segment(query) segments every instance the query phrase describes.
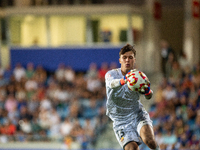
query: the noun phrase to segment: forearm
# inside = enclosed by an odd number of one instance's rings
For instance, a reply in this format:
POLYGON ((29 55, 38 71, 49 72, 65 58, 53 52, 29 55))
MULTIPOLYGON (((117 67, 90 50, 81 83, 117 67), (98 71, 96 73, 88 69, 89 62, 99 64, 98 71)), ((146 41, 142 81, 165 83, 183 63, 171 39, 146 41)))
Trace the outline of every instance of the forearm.
POLYGON ((122 79, 113 79, 110 83, 110 88, 116 88, 120 86, 121 86, 120 81, 122 79))

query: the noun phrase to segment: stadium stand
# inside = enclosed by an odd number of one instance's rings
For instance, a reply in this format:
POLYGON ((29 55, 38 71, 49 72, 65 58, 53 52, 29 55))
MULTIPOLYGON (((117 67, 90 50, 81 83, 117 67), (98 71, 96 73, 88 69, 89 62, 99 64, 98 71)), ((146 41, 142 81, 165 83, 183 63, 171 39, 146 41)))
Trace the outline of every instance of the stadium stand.
MULTIPOLYGON (((12 72, 10 69, 1 69, 0 80, 0 131, 1 135, 0 138, 1 142, 18 141, 62 141, 69 147, 83 148, 86 149, 96 144, 99 133, 103 132, 109 122, 108 118, 105 115, 105 107, 106 99, 104 82, 100 77, 102 73, 93 62, 86 73, 77 73, 70 67, 60 64, 57 70, 50 74, 41 66, 34 66, 34 64, 28 63, 26 68, 22 67, 18 62, 12 72), (86 82, 91 79, 93 82, 86 82)), ((199 94, 200 74, 200 65, 196 64, 194 67, 187 66, 182 68, 172 65, 172 73, 175 69, 179 69, 178 73, 182 72, 179 80, 175 80, 173 72, 169 78, 162 78, 162 81, 157 88, 154 95, 155 101, 148 110, 153 121, 156 137, 162 149, 199 149, 200 131, 200 110, 199 106, 200 102, 199 94)), ((143 144, 140 148, 144 149, 146 148, 143 144)), ((179 62, 173 62, 177 64, 179 62)), ((104 138, 107 139, 106 135, 104 138)))
POLYGON ((97 70, 96 74, 90 75, 89 70, 86 74, 80 73, 76 73, 73 69, 68 66, 61 64, 56 71, 50 74, 41 66, 36 66, 32 63, 28 63, 26 68, 22 67, 20 63, 17 63, 15 67, 12 71, 9 69, 1 69, 0 82, 0 138, 0 142, 22 141, 61 141, 65 143, 67 147, 73 147, 86 149, 91 144, 95 145, 95 140, 99 132, 104 129, 108 119, 105 115, 105 100, 106 102, 104 81, 99 79, 100 73, 102 76, 102 71, 97 70), (86 82, 89 80, 93 80, 90 82, 86 82))

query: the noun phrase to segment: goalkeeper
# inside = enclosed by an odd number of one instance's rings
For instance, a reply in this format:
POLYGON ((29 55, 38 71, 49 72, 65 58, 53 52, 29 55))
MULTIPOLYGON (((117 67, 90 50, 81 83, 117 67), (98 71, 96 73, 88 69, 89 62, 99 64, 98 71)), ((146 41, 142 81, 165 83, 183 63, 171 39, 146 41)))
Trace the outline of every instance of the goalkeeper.
POLYGON ((129 90, 126 82, 127 74, 130 70, 133 71, 136 58, 136 51, 133 46, 128 44, 121 48, 119 55, 119 63, 121 64, 121 68, 114 69, 107 72, 105 76, 106 87, 107 99, 107 110, 106 114, 113 122, 113 129, 115 133, 117 139, 122 148, 126 150, 138 150, 140 145, 142 141, 151 149, 156 150, 160 150, 160 149, 156 142, 154 137, 154 133, 151 119, 150 119, 149 115, 143 106, 139 99, 140 94, 144 94, 145 98, 149 99, 153 96, 153 92, 150 88, 150 83, 148 83, 142 87, 142 90, 138 92, 129 90))

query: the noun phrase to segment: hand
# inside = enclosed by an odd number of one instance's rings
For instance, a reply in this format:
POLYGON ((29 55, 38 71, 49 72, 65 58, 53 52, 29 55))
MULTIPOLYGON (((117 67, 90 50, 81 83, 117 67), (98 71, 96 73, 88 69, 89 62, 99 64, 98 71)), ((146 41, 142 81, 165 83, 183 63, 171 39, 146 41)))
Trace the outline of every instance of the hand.
POLYGON ((149 82, 147 79, 146 84, 143 85, 139 91, 142 95, 143 94, 147 95, 151 94, 150 84, 150 80, 149 82))
POLYGON ((123 85, 127 83, 127 77, 128 79, 131 74, 132 73, 136 71, 136 69, 132 69, 134 70, 129 70, 125 76, 120 80, 120 85, 123 85))

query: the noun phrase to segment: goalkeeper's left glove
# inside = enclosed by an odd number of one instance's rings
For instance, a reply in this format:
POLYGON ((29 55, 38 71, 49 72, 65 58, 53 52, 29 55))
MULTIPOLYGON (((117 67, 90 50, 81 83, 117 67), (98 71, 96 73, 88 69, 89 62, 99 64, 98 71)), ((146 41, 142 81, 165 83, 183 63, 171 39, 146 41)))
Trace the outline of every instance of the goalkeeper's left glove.
POLYGON ((150 81, 147 81, 145 85, 142 86, 139 92, 142 94, 146 94, 144 95, 147 96, 151 94, 152 92, 152 90, 150 88, 150 81))

